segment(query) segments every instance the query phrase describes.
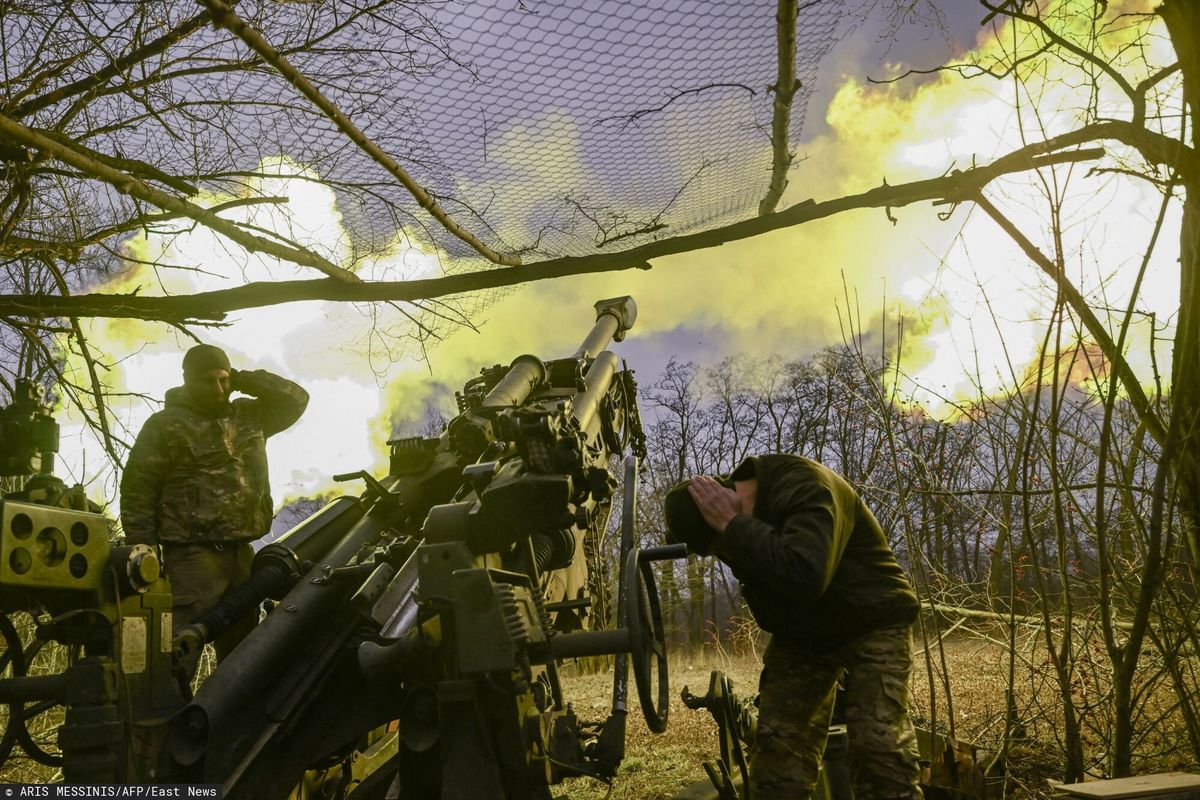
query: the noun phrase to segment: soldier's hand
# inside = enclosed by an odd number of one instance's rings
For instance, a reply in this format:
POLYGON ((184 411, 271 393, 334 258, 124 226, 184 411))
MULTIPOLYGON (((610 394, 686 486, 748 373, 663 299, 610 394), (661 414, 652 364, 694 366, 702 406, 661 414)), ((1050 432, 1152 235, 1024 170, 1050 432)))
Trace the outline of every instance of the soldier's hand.
POLYGON ((736 492, 723 486, 711 477, 702 475, 691 478, 688 485, 688 490, 705 520, 717 533, 723 533, 731 520, 743 512, 741 501, 736 492))

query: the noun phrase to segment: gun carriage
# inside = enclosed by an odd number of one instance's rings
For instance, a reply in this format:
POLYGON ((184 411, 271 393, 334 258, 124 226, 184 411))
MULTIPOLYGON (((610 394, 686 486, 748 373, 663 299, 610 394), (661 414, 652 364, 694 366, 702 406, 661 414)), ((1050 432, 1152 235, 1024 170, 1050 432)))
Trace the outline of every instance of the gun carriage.
MULTIPOLYGON (((685 555, 683 547, 638 548, 634 529, 637 465, 644 448, 633 376, 606 347, 634 325, 637 307, 625 297, 598 302, 594 326, 573 355, 546 362, 530 354, 485 370, 458 394, 458 414, 439 437, 392 440, 388 474, 379 479, 364 471, 334 477, 366 485, 361 496, 341 496, 257 553, 251 578, 191 626, 172 631, 170 590, 152 548, 115 545, 106 518, 92 511, 9 498, 0 507, 0 611, 32 613, 37 621, 36 645, 24 648, 9 619, 0 617, 5 644, 0 703, 8 705, 0 762, 19 746, 35 759, 61 766, 65 780, 90 783, 147 782, 221 784, 225 797, 549 798, 551 786, 573 775, 611 780, 623 758, 630 670, 648 726, 657 733, 666 729, 669 691, 663 623, 650 562, 685 555), (612 708, 606 719, 589 724, 577 718, 557 674, 564 660, 615 655, 612 708), (245 614, 258 614, 264 599, 272 610, 191 696, 185 677, 204 647, 245 614), (593 568, 618 495, 622 497, 616 607, 611 627, 595 626, 607 603, 593 568), (27 718, 58 702, 66 707, 55 756, 29 740, 27 718), (59 675, 25 675, 31 649, 47 640, 66 645, 74 657, 59 675)), ((21 455, 54 453, 46 414, 22 406, 23 427, 0 442, 8 474, 48 473, 21 455)))

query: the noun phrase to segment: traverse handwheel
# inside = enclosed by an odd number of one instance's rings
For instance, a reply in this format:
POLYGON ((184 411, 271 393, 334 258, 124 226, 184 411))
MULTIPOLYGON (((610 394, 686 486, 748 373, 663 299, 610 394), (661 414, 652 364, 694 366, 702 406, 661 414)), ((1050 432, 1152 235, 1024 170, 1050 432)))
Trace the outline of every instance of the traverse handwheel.
MULTIPOLYGON (((0 634, 5 648, 0 653, 0 678, 11 677, 22 677, 25 673, 23 649, 21 640, 15 627, 6 615, 0 613, 0 634)), ((0 763, 6 762, 16 740, 18 722, 22 715, 22 706, 18 701, 8 705, 0 736, 0 763)))
POLYGON ((640 703, 648 728, 655 733, 663 733, 667 727, 670 698, 666 643, 662 611, 655 578, 650 563, 641 560, 639 549, 635 548, 629 552, 625 566, 628 588, 627 618, 624 623, 629 632, 632 665, 640 703))
MULTIPOLYGON (((29 722, 62 704, 61 698, 24 701, 16 699, 7 704, 7 718, 3 720, 3 730, 0 736, 0 764, 7 760, 15 745, 19 745, 29 758, 45 766, 62 767, 63 755, 42 745, 54 729, 45 725, 41 726, 40 740, 30 733, 29 722)), ((37 666, 37 657, 48 642, 34 638, 28 646, 24 646, 16 628, 7 615, 0 614, 0 636, 3 640, 4 649, 0 651, 0 677, 22 678, 28 676, 31 668, 37 666)))

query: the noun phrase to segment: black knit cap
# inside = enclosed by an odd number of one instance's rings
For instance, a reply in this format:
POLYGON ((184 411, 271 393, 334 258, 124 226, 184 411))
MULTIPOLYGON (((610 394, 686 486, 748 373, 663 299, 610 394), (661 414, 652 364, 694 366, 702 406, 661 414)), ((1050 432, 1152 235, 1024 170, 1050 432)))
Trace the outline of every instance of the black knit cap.
POLYGON ((183 372, 201 373, 213 370, 230 370, 231 366, 229 358, 221 348, 208 344, 199 344, 188 350, 183 359, 183 372))
MULTIPOLYGON (((664 511, 667 530, 666 537, 668 543, 686 543, 691 552, 706 556, 710 551, 717 532, 706 521, 688 490, 688 481, 683 481, 668 491, 664 501, 664 511)), ((723 486, 730 489, 734 488, 733 480, 727 476, 714 475, 714 479, 723 486)))

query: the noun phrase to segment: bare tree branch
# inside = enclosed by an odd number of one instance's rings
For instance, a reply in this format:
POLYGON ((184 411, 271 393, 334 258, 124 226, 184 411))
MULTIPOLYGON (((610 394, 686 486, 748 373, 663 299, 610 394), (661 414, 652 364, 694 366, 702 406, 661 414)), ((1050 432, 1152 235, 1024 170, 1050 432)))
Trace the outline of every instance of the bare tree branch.
POLYGON ((737 88, 745 90, 753 97, 758 93, 751 87, 742 83, 728 82, 715 82, 701 86, 680 91, 670 97, 661 105, 653 108, 641 109, 625 114, 604 117, 597 120, 595 124, 601 124, 612 121, 623 120, 622 129, 646 116, 663 111, 677 101, 687 96, 719 88, 737 88))
POLYGON ((87 174, 112 185, 119 191, 164 209, 193 219, 220 233, 252 252, 260 252, 304 266, 312 267, 329 276, 344 282, 359 282, 357 276, 309 250, 285 245, 249 233, 234 223, 220 217, 212 211, 154 188, 135 177, 101 163, 55 139, 46 136, 4 115, 0 115, 0 135, 38 150, 87 174))
POLYGON ((1117 349, 1108 330, 1103 326, 1087 301, 1066 275, 987 199, 980 194, 971 199, 1006 232, 1041 270, 1054 281, 1068 303, 1108 358, 1129 395, 1130 401, 1144 421, 1149 432, 1160 444, 1165 441, 1166 428, 1151 404, 1123 353, 1117 349))
POLYGON ((1104 58, 1099 54, 1081 47, 1060 34, 1039 17, 1022 12, 1016 4, 1006 2, 995 6, 984 0, 980 0, 982 5, 990 10, 989 17, 996 14, 1002 14, 1027 23, 1038 29, 1047 40, 1060 48, 1069 52, 1098 69, 1110 78, 1126 95, 1136 105, 1141 97, 1131 84, 1104 58))
POLYGON ((449 232, 470 246, 491 262, 511 266, 520 266, 520 258, 498 253, 480 240, 472 233, 461 227, 411 175, 361 130, 334 104, 257 31, 238 16, 224 0, 200 0, 213 15, 214 23, 229 30, 241 39, 284 77, 295 88, 322 111, 354 144, 397 179, 419 204, 449 232))
MULTIPOLYGON (((95 404, 97 416, 96 420, 104 448, 114 464, 120 464, 122 460, 115 446, 115 440, 109 423, 103 388, 97 370, 97 364, 86 339, 82 328, 77 317, 69 317, 71 331, 75 338, 88 372, 92 399, 95 404)), ((52 259, 47 258, 43 262, 53 275, 59 291, 65 296, 70 294, 69 286, 64 276, 52 259)))
POLYGON ((69 97, 88 92, 103 85, 113 77, 157 54, 161 53, 200 28, 209 21, 209 13, 204 11, 178 25, 170 31, 138 48, 94 73, 69 84, 57 88, 43 95, 27 101, 10 110, 6 108, 0 110, 9 116, 19 119, 51 106, 69 97))
POLYGON ((794 158, 790 149, 789 134, 792 103, 800 84, 796 76, 796 27, 798 11, 798 0, 779 0, 776 16, 777 78, 772 90, 774 94, 771 137, 772 149, 772 173, 767 193, 760 203, 758 211, 759 216, 765 216, 775 210, 787 185, 787 173, 794 158))
POLYGON ((413 281, 352 283, 321 279, 255 283, 211 292, 164 297, 95 294, 64 297, 31 294, 0 296, 1 315, 38 317, 69 316, 122 317, 170 321, 219 320, 232 311, 306 300, 351 301, 415 301, 566 276, 636 268, 649 269, 649 260, 712 247, 856 209, 906 206, 915 202, 971 199, 987 182, 1003 174, 1058 164, 1095 159, 1104 153, 1098 148, 1039 156, 1004 157, 993 164, 922 181, 880 187, 861 193, 819 203, 809 200, 779 212, 707 231, 651 242, 622 252, 553 259, 521 266, 413 281))

